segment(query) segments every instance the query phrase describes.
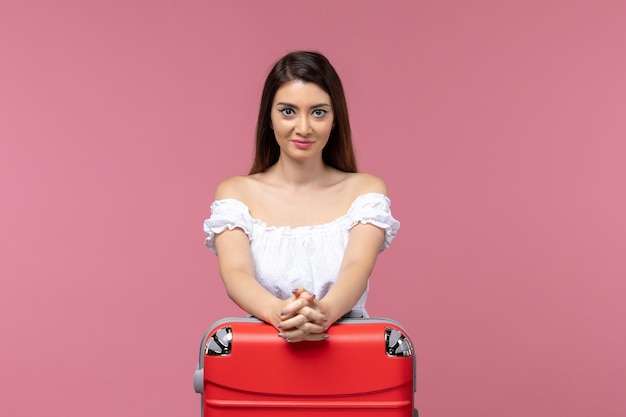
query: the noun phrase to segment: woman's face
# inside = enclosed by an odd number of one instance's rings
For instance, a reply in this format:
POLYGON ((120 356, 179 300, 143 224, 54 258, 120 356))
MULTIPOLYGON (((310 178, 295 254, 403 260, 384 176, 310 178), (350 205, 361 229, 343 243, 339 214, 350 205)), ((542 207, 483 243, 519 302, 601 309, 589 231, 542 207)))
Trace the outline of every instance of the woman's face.
POLYGON ((276 139, 281 151, 281 155, 297 159, 316 157, 321 157, 322 150, 328 141, 331 131, 334 125, 334 116, 330 96, 316 84, 295 80, 283 84, 277 91, 274 97, 271 113, 271 125, 276 139))

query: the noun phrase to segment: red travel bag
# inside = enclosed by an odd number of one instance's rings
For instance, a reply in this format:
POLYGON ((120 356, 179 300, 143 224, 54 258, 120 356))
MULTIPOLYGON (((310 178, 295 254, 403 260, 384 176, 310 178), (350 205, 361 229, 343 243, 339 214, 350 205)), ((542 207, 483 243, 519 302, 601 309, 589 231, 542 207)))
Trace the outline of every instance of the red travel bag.
POLYGON ((199 363, 194 376, 194 388, 201 396, 202 415, 208 417, 270 417, 293 416, 306 417, 323 416, 340 416, 413 417, 418 415, 414 405, 414 395, 416 384, 416 361, 411 340, 400 324, 389 319, 373 318, 344 318, 328 329, 329 338, 325 341, 288 343, 277 335, 277 329, 255 318, 226 318, 215 323, 206 333, 202 340, 199 363))

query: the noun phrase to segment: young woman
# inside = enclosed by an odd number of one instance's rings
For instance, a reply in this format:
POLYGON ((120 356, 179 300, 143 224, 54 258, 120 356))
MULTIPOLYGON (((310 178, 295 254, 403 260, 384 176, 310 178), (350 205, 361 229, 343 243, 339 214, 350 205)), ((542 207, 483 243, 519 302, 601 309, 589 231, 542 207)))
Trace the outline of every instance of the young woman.
POLYGON ((257 123, 256 154, 249 175, 226 179, 216 189, 209 219, 205 221, 206 245, 218 255, 220 273, 229 297, 245 311, 275 326, 279 336, 289 342, 325 340, 327 328, 349 311, 357 310, 367 317, 365 306, 369 278, 379 253, 389 246, 399 227, 399 222, 392 217, 385 183, 376 176, 357 172, 346 102, 341 82, 333 67, 323 55, 315 52, 297 51, 286 55, 277 62, 266 79, 257 123))

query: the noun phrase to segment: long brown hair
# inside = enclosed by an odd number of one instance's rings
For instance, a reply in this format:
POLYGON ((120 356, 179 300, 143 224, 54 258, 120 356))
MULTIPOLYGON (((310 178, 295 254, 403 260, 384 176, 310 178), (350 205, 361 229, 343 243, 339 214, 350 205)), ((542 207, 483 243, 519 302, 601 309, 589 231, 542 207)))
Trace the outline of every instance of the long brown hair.
POLYGON ((330 96, 334 117, 334 125, 327 143, 322 152, 322 159, 327 165, 345 172, 357 172, 357 166, 352 143, 351 131, 345 95, 341 81, 335 70, 326 57, 317 52, 307 51, 295 51, 286 55, 276 62, 266 79, 262 94, 256 130, 256 137, 255 156, 249 174, 263 172, 277 162, 280 154, 280 150, 271 127, 271 110, 274 97, 278 89, 286 82, 297 80, 314 83, 324 90, 330 96))

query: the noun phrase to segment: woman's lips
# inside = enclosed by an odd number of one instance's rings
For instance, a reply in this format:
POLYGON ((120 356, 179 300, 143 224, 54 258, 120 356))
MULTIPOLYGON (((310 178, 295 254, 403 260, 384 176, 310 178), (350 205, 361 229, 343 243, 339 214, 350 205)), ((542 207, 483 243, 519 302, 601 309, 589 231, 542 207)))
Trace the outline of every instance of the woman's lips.
POLYGON ((303 140, 295 139, 296 140, 292 140, 292 141, 297 148, 302 149, 306 149, 310 147, 311 147, 314 142, 312 141, 307 140, 303 140))

